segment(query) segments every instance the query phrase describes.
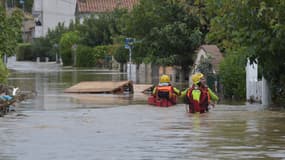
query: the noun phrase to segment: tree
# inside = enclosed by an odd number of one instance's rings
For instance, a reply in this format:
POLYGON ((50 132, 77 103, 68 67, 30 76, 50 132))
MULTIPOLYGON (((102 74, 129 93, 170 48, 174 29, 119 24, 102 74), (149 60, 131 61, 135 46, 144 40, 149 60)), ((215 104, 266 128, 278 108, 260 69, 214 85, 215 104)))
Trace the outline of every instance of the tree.
POLYGON ((123 26, 123 33, 127 36, 137 39, 139 43, 134 45, 134 58, 137 62, 146 61, 150 61, 162 65, 174 65, 181 66, 187 76, 189 69, 193 62, 193 56, 196 50, 202 42, 202 34, 199 29, 200 27, 199 19, 196 15, 186 12, 184 5, 179 2, 181 1, 171 0, 166 1, 164 0, 151 1, 153 0, 144 0, 127 15, 123 16, 122 20, 123 26))
MULTIPOLYGON (((4 54, 9 55, 13 55, 16 48, 17 40, 20 35, 21 31, 22 17, 22 12, 18 10, 14 10, 10 16, 6 14, 6 12, 2 5, 0 5, 0 53, 0 59, 3 59, 2 58, 4 54)), ((6 79, 8 75, 8 71, 2 60, 1 60, 0 61, 0 82, 4 82, 6 79)))
MULTIPOLYGON (((73 45, 78 44, 79 40, 79 36, 78 32, 74 31, 76 32, 67 32, 63 34, 60 40, 60 51, 62 56, 63 64, 64 65, 72 65, 73 63, 74 57, 72 55, 73 51, 72 50, 73 45)), ((75 48, 74 48, 75 50, 77 49, 75 48)))
POLYGON ((285 73, 284 69, 285 65, 285 55, 283 54, 285 51, 285 44, 284 40, 285 36, 285 2, 282 0, 269 1, 271 0, 243 0, 239 1, 231 0, 222 0, 218 1, 212 0, 207 1, 208 12, 215 16, 212 20, 210 34, 208 34, 207 38, 209 42, 218 43, 221 47, 227 49, 224 51, 229 52, 235 51, 245 55, 250 58, 251 62, 258 60, 259 65, 261 66, 263 75, 270 81, 281 88, 285 89, 285 85, 281 80, 285 73))
POLYGON ((120 69, 122 70, 120 70, 122 73, 123 69, 123 65, 125 62, 126 64, 129 58, 129 55, 128 50, 123 47, 125 46, 118 46, 114 52, 114 54, 113 54, 115 59, 119 64, 120 62, 120 69))
POLYGON ((105 45, 112 44, 111 33, 109 26, 110 18, 108 15, 103 15, 98 15, 98 17, 97 17, 94 15, 91 16, 84 19, 83 24, 78 27, 79 34, 81 38, 80 41, 81 44, 84 44, 91 47, 94 47, 98 45, 105 45))
POLYGON ((0 43, 0 56, 2 57, 4 54, 11 55, 15 53, 15 51, 17 44, 18 37, 21 36, 21 31, 22 19, 23 15, 21 11, 17 9, 13 11, 11 15, 7 15, 5 10, 1 5, 0 8, 0 43))

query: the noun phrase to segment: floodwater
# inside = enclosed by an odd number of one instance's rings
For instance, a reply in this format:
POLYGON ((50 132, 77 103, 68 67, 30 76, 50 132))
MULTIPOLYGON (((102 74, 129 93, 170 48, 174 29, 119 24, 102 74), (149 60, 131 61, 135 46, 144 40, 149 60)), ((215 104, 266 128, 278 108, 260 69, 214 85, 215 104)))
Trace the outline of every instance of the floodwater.
POLYGON ((243 105, 239 106, 217 105, 207 114, 186 114, 184 103, 173 107, 162 108, 147 105, 144 97, 128 95, 115 96, 109 95, 87 95, 69 94, 63 93, 64 89, 80 81, 92 80, 96 81, 107 80, 124 80, 126 75, 115 71, 105 70, 62 68, 54 64, 44 63, 40 64, 28 62, 7 64, 12 69, 8 84, 20 87, 24 91, 33 91, 35 97, 18 104, 16 112, 12 113, 0 118, 0 159, 7 160, 123 160, 161 160, 218 159, 254 159, 285 160, 285 113, 281 111, 268 111, 258 105, 243 105))

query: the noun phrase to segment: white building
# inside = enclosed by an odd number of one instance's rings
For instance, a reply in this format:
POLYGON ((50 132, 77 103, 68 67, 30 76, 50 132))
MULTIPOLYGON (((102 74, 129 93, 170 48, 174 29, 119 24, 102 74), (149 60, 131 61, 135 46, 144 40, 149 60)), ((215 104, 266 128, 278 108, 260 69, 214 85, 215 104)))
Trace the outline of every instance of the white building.
POLYGON ((70 22, 75 20, 75 16, 76 0, 34 0, 33 9, 33 16, 35 17, 35 21, 36 25, 34 31, 33 37, 36 38, 45 36, 48 31, 48 29, 53 29, 57 26, 59 22, 65 24, 65 26, 68 26, 70 22))

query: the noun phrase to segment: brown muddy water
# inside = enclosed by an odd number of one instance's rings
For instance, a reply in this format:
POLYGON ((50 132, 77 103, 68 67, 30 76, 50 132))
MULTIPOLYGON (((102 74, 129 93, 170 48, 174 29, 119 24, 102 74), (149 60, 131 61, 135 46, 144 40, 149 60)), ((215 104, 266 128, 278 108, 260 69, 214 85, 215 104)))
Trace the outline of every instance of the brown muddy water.
POLYGON ((181 104, 173 107, 165 108, 154 107, 146 104, 146 97, 130 95, 119 96, 105 95, 85 95, 67 94, 63 92, 64 89, 78 82, 88 80, 124 80, 127 75, 114 71, 106 70, 62 68, 53 64, 39 64, 28 62, 20 62, 7 65, 12 70, 9 80, 9 84, 19 87, 23 90, 36 92, 35 98, 24 101, 17 106, 16 112, 0 118, 1 133, 0 138, 0 159, 7 160, 114 160, 170 160, 177 159, 181 160, 196 159, 270 159, 285 160, 285 112, 276 112, 267 110, 258 105, 243 105, 239 106, 227 105, 218 105, 207 114, 188 114, 185 110, 185 105, 181 104))

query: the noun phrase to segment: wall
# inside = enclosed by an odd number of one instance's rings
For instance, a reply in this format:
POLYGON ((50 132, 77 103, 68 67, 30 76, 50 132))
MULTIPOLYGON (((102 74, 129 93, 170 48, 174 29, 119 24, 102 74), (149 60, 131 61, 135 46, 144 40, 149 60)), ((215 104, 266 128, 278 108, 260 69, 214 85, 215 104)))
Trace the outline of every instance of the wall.
POLYGON ((69 26, 69 22, 70 24, 71 20, 75 20, 75 16, 76 0, 44 0, 42 1, 43 7, 42 5, 43 10, 42 14, 43 22, 43 36, 45 36, 48 31, 49 27, 50 29, 54 29, 58 24, 60 22, 65 24, 65 26, 69 26))

